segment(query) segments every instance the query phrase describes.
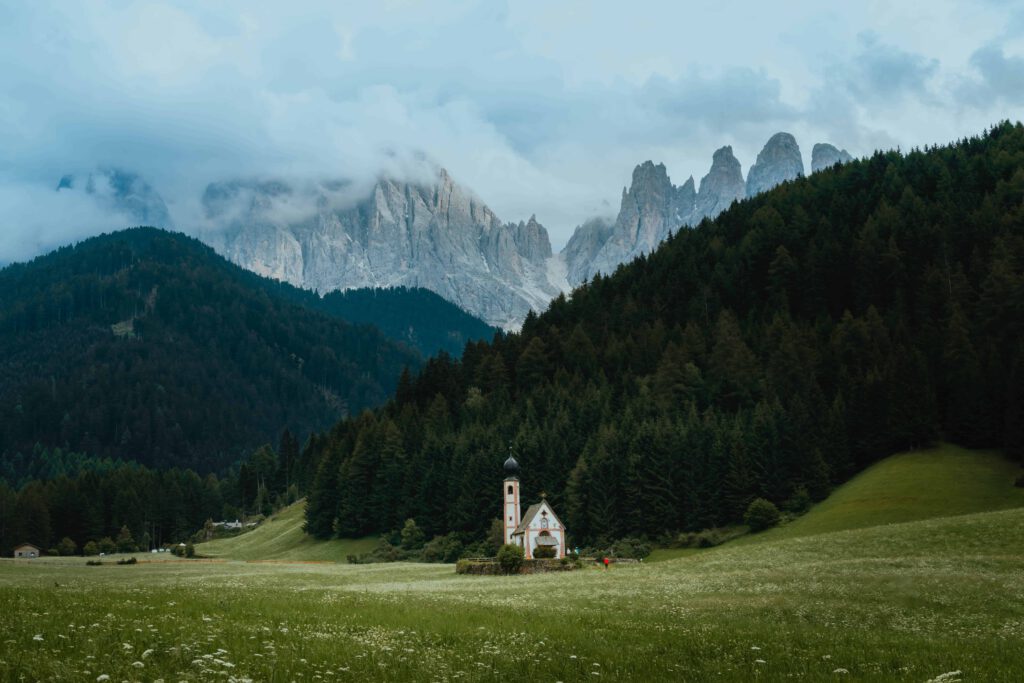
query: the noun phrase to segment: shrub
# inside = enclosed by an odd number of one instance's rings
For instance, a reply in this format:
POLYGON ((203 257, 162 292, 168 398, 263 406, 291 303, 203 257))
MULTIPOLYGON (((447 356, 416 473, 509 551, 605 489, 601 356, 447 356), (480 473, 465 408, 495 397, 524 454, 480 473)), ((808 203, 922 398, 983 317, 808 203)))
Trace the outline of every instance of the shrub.
POLYGON ((127 525, 123 525, 116 540, 118 550, 121 552, 132 552, 136 550, 137 546, 127 525))
POLYGON ((83 548, 84 555, 89 556, 96 556, 100 551, 98 546, 95 541, 91 540, 87 542, 83 548))
POLYGON ((497 561, 504 574, 511 574, 518 573, 524 561, 524 550, 520 546, 511 544, 505 544, 499 550, 497 554, 497 561))
POLYGON ((113 540, 109 537, 103 537, 98 543, 99 552, 106 554, 112 554, 116 549, 116 545, 113 540))
POLYGON ((401 547, 406 550, 414 550, 423 547, 425 540, 425 536, 423 532, 417 525, 414 519, 411 518, 406 520, 400 534, 401 542, 401 547))
POLYGON ((533 552, 533 557, 536 559, 551 559, 555 557, 556 553, 556 548, 552 546, 537 546, 533 552))
POLYGON ((62 556, 70 556, 75 554, 77 550, 77 545, 73 540, 68 537, 64 537, 59 543, 57 547, 58 553, 62 556))
POLYGON ((137 559, 133 556, 134 557, 124 558, 117 560, 117 565, 134 565, 138 563, 137 559))
POLYGON ((85 565, 92 566, 100 566, 104 563, 103 562, 99 560, 88 560, 85 565))
POLYGON ((634 559, 642 559, 650 554, 652 550, 651 545, 642 539, 636 538, 625 538, 619 540, 612 546, 611 553, 614 557, 634 559))
POLYGON ((787 511, 798 515, 807 512, 812 504, 812 500, 807 488, 803 486, 799 486, 795 490, 790 498, 783 503, 783 508, 787 511))
POLYGON ((1015 482, 1015 486, 1020 488, 1024 488, 1024 474, 1023 474, 1019 476, 1015 482))
POLYGON ((195 548, 192 542, 188 542, 185 548, 185 558, 195 558, 195 548))
POLYGON ((780 514, 778 508, 771 502, 763 498, 757 498, 752 501, 748 507, 744 516, 744 523, 748 525, 753 532, 758 532, 776 525, 780 519, 780 514))
POLYGON ((449 563, 454 562, 461 556, 463 549, 463 545, 455 533, 442 536, 436 536, 429 542, 425 545, 421 554, 421 558, 424 562, 437 563, 449 563))

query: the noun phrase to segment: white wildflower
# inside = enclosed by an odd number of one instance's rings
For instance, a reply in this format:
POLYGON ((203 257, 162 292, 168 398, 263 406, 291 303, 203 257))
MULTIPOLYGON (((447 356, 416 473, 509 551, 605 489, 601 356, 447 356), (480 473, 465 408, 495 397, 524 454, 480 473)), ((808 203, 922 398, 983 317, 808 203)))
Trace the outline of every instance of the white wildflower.
POLYGON ((96 679, 97 683, 102 683, 110 680, 110 676, 107 674, 100 674, 96 679))
POLYGON ((750 649, 753 651, 759 651, 762 649, 758 646, 752 646, 750 649))
POLYGON ((35 634, 33 638, 34 641, 43 641, 44 639, 42 634, 35 634))
POLYGON ((762 659, 756 659, 755 658, 754 663, 759 664, 765 664, 767 663, 766 660, 762 659))
POLYGON ((847 669, 843 668, 835 668, 832 673, 835 674, 848 674, 849 672, 847 669))
POLYGON ((142 657, 143 659, 147 658, 153 654, 154 650, 152 649, 147 649, 142 653, 142 657))
POLYGON ((928 681, 925 683, 959 683, 963 671, 958 670, 954 671, 943 673, 928 681))
POLYGON ((144 663, 140 661, 136 661, 132 663, 132 667, 140 669, 145 667, 144 663))

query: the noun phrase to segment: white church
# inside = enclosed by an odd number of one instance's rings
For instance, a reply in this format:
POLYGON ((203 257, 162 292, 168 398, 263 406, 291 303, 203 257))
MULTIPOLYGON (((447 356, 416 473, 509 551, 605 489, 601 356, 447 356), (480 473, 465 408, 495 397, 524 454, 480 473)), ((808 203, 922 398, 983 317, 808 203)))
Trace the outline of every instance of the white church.
POLYGON ((565 527, 543 495, 541 502, 531 505, 521 516, 520 497, 519 466, 516 460, 511 456, 503 463, 506 476, 503 483, 503 518, 505 543, 518 545, 524 549, 525 559, 533 559, 538 547, 554 547, 554 558, 564 558, 567 553, 565 527))

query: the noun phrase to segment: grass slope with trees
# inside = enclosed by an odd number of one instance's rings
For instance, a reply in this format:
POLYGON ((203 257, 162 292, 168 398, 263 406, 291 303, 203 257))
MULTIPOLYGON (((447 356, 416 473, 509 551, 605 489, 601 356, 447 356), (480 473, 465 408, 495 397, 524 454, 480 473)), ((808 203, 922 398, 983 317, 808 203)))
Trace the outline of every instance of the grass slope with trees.
POLYGON ((716 219, 676 234, 653 253, 554 301, 544 315, 528 317, 520 334, 469 345, 460 362, 443 355, 430 360, 415 379, 404 378, 387 407, 344 420, 311 444, 320 463, 307 506, 308 530, 318 537, 363 535, 397 529, 411 516, 428 535, 453 533, 465 539, 482 538, 500 506, 500 465, 511 443, 521 465, 525 503, 546 494, 580 545, 639 535, 666 541, 681 532, 737 523, 755 497, 783 506, 794 500, 823 500, 832 488, 889 453, 944 440, 969 446, 1000 448, 1018 457, 1024 449, 1024 125, 1003 123, 976 138, 908 153, 886 152, 788 183, 734 206, 716 219))

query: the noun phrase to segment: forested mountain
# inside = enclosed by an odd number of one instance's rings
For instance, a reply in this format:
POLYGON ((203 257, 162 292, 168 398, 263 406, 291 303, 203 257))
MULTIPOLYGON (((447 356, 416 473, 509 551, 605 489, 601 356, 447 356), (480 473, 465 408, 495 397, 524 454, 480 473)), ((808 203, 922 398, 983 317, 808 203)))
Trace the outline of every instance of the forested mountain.
POLYGON ((754 496, 782 503, 805 490, 816 500, 857 470, 887 453, 943 438, 967 445, 998 447, 1019 455, 1024 449, 1024 126, 1003 123, 982 135, 942 148, 882 153, 785 184, 673 236, 654 253, 584 285, 525 322, 521 333, 469 346, 460 362, 439 355, 414 379, 405 378, 385 408, 343 421, 311 443, 321 460, 307 509, 308 530, 318 536, 353 536, 396 528, 410 516, 428 533, 481 536, 500 509, 501 464, 511 443, 519 463, 527 502, 545 491, 578 544, 631 535, 654 536, 736 522, 754 496))
POLYGON ((303 305, 355 324, 373 325, 391 339, 405 344, 417 350, 425 357, 444 351, 456 357, 460 356, 468 341, 489 340, 499 331, 428 289, 399 287, 375 289, 370 288, 328 292, 322 296, 279 282, 274 291, 303 305))
POLYGON ((37 443, 104 457, 116 457, 158 467, 190 467, 201 473, 221 469, 263 443, 275 441, 286 426, 299 435, 323 428, 343 416, 383 402, 392 392, 403 368, 422 362, 415 351, 391 341, 375 328, 352 324, 294 301, 318 296, 293 290, 279 296, 282 287, 231 264, 195 239, 150 228, 139 228, 93 238, 23 264, 12 265, 0 271, 0 458, 31 452, 37 443))

